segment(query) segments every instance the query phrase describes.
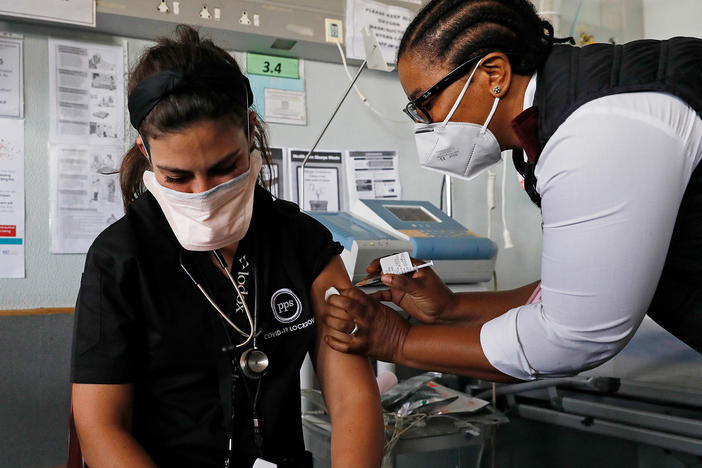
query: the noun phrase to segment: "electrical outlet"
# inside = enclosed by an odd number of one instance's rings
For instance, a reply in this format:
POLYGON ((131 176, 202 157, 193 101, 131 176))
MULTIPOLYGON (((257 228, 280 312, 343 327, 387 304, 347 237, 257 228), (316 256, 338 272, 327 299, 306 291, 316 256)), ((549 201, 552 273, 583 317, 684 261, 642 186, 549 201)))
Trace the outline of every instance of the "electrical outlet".
POLYGON ((173 14, 175 15, 179 15, 180 11, 180 2, 176 1, 174 1, 173 3, 172 1, 173 10, 173 14))
POLYGON ((212 16, 207 7, 207 5, 203 5, 203 6, 199 14, 199 15, 202 19, 206 19, 208 20, 212 18, 212 16))
POLYGON ((239 19, 239 23, 243 25, 251 25, 251 20, 248 15, 247 11, 242 11, 242 14, 240 18, 239 19))
POLYGON ((343 21, 336 19, 325 18, 325 38, 326 42, 334 42, 338 41, 343 44, 343 21))
POLYGON ((158 4, 157 11, 159 11, 161 13, 167 13, 169 12, 169 8, 166 2, 166 0, 161 0, 159 6, 158 4))

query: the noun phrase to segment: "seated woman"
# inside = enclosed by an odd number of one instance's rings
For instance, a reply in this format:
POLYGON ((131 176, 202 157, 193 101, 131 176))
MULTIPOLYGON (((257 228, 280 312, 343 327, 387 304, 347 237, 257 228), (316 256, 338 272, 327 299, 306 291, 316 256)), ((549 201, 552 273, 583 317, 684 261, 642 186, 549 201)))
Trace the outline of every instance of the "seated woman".
POLYGON ((129 119, 140 135, 124 158, 120 172, 126 215, 97 237, 88 254, 77 303, 72 371, 72 402, 77 430, 86 463, 91 467, 247 467, 257 466, 312 467, 311 458, 304 448, 301 425, 299 371, 307 352, 311 354, 331 417, 333 467, 379 467, 382 454, 382 415, 376 383, 366 358, 337 353, 322 342, 320 315, 327 306, 323 297, 328 287, 349 288, 349 280, 339 255, 341 248, 323 226, 299 211, 298 206, 272 197, 259 183, 262 164, 269 159, 265 131, 250 106, 254 100, 249 84, 232 57, 188 26, 178 26, 176 40, 162 39, 144 53, 131 73, 129 84, 129 119))

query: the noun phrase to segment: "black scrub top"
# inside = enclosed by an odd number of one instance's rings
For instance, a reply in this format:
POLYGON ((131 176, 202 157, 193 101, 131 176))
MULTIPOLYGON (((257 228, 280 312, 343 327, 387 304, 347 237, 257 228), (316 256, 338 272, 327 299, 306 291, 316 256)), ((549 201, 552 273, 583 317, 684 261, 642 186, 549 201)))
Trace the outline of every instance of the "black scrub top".
MULTIPOLYGON (((258 454, 253 439, 251 400, 246 391, 255 394, 256 382, 239 375, 232 362, 240 352, 228 353, 221 350, 230 340, 236 344, 245 340, 224 322, 180 266, 181 248, 154 197, 147 191, 130 205, 124 217, 99 234, 88 253, 76 307, 72 368, 72 382, 94 384, 134 384, 133 435, 160 467, 223 467, 230 426, 233 439, 232 467, 251 467, 258 454)), ((258 325, 257 346, 269 356, 269 370, 262 380, 258 408, 265 458, 282 466, 304 466, 305 455, 300 416, 299 368, 315 341, 315 320, 308 292, 315 279, 342 247, 319 222, 300 212, 296 204, 274 199, 265 189, 256 186, 252 222, 231 266, 232 276, 244 291, 252 314, 256 308, 258 325)), ((183 262, 223 310, 246 333, 250 329, 231 282, 214 266, 207 252, 183 252, 183 262)))

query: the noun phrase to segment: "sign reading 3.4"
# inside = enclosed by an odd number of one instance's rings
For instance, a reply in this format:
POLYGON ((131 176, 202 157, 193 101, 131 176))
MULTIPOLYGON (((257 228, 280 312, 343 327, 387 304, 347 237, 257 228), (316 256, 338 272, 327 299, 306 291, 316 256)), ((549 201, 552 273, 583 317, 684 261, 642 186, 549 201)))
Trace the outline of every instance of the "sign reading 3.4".
POLYGON ((299 79, 299 59, 295 58, 284 57, 247 53, 247 73, 252 74, 278 77, 295 79, 299 79))

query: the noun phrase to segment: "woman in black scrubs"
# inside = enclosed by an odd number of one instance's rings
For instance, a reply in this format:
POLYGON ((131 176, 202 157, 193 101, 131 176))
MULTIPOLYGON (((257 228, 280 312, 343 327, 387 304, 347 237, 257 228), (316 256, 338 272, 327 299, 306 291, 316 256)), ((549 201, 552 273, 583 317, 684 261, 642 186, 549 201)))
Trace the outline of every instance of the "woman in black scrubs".
POLYGON ((153 467, 312 467, 311 458, 303 446, 300 415, 299 369, 307 353, 311 354, 332 420, 332 456, 334 467, 379 467, 383 443, 382 418, 377 387, 368 363, 364 358, 337 353, 321 342, 322 325, 316 321, 326 306, 323 295, 329 287, 346 288, 350 284, 339 254, 341 247, 320 224, 300 212, 297 206, 274 198, 257 182, 268 150, 263 126, 250 108, 253 98, 248 82, 231 56, 189 27, 179 26, 176 40, 163 39, 145 52, 129 76, 129 118, 140 135, 131 150, 126 154, 120 172, 126 215, 98 236, 88 254, 77 303, 72 371, 72 405, 84 459, 93 468, 104 466, 153 467))

